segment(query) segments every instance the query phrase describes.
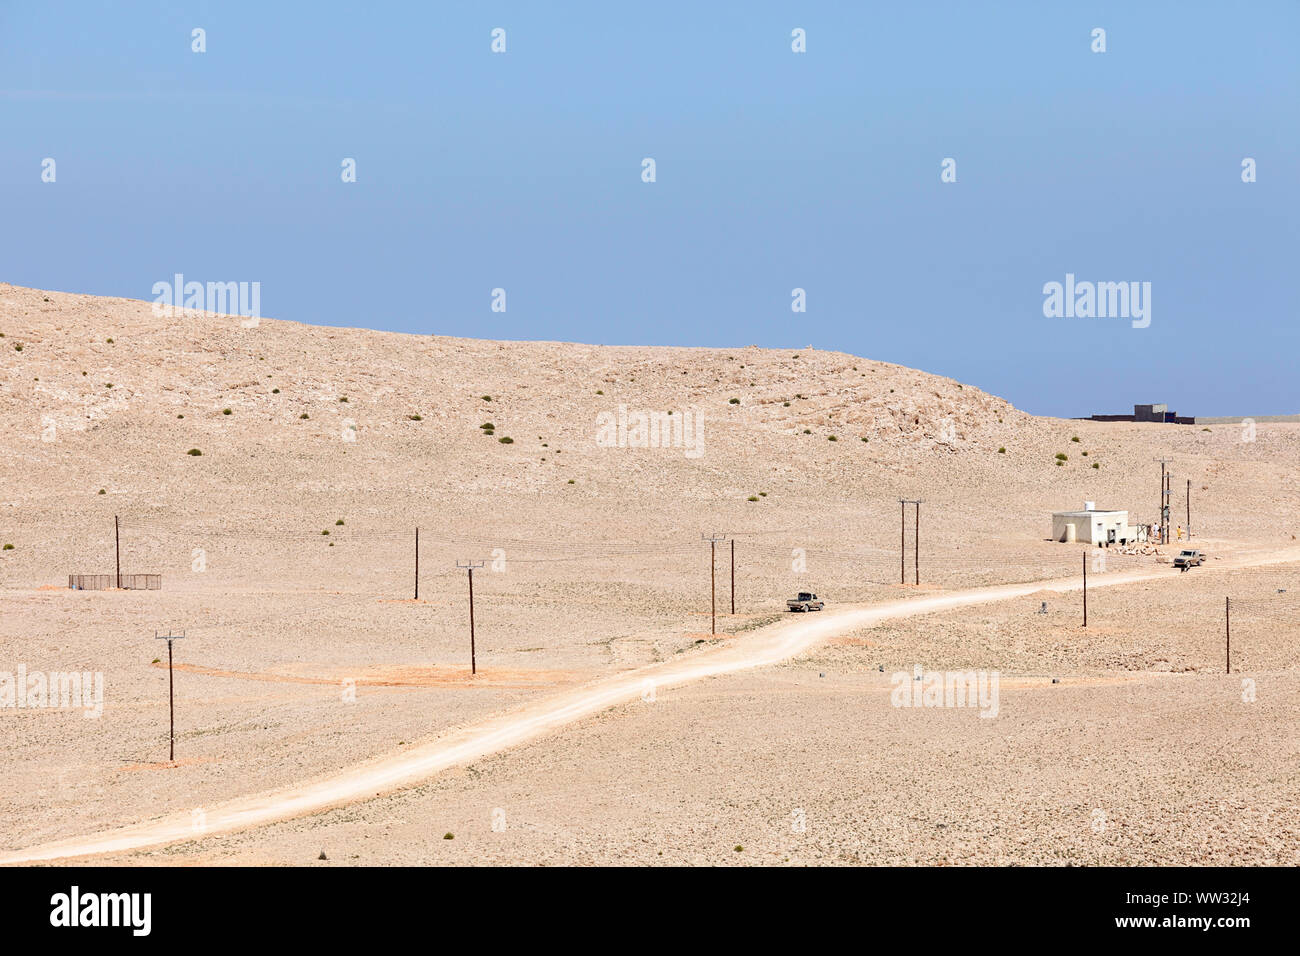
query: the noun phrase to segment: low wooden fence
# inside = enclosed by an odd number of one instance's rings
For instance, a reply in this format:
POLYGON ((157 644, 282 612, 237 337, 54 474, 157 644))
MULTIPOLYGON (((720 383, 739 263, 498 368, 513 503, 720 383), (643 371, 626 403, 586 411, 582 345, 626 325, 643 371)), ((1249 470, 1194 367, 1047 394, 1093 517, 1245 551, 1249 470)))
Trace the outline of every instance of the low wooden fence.
MULTIPOLYGON (((68 587, 72 589, 95 590, 112 589, 118 587, 118 576, 113 574, 69 574, 68 587)), ((122 574, 120 586, 124 589, 161 590, 161 574, 122 574)))

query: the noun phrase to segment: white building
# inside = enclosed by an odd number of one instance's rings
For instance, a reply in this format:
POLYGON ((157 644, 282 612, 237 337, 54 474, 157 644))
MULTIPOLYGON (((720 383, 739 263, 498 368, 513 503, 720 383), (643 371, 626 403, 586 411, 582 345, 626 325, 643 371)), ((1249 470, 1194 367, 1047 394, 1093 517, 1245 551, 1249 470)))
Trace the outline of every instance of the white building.
POLYGON ((1061 542, 1082 542, 1100 545, 1111 544, 1123 544, 1136 541, 1138 537, 1137 529, 1128 524, 1128 511, 1096 510, 1094 502, 1085 502, 1085 510, 1054 512, 1052 516, 1052 539, 1061 542))

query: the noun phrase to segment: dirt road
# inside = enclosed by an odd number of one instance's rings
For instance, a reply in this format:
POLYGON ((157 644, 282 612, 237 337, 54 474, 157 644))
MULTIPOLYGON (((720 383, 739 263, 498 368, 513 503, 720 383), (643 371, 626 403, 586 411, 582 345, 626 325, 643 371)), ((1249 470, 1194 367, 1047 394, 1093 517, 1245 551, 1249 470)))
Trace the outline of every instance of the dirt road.
MULTIPOLYGON (((1081 589, 1082 579, 1072 578, 970 589, 873 605, 837 609, 798 617, 672 662, 640 668, 584 685, 396 754, 379 757, 319 779, 205 808, 205 826, 197 829, 189 810, 99 834, 68 839, 0 855, 0 864, 32 863, 143 849, 247 829, 360 801, 425 781, 440 772, 534 740, 595 713, 656 694, 669 687, 786 660, 835 635, 893 619, 1026 596, 1041 591, 1064 593, 1081 589)), ((1214 570, 1300 561, 1300 547, 1276 551, 1246 553, 1215 563, 1214 570)), ((1096 588, 1179 576, 1171 567, 1163 567, 1093 576, 1088 586, 1096 588)))

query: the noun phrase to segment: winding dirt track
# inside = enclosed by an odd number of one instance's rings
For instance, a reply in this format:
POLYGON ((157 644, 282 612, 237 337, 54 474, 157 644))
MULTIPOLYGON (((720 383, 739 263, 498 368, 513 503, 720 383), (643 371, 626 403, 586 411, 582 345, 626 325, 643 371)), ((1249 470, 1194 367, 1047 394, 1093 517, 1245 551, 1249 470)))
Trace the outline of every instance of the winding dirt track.
MULTIPOLYGON (((206 827, 196 831, 189 810, 118 829, 0 854, 0 864, 31 863, 143 849, 239 831, 356 802, 424 782, 440 772, 531 741, 595 713, 639 699, 649 687, 659 689, 784 661, 839 633, 895 619, 1026 596, 1041 591, 1064 593, 1081 589, 1081 577, 977 588, 866 606, 850 607, 792 619, 678 661, 644 667, 589 683, 396 754, 386 755, 339 771, 331 775, 278 790, 242 797, 206 809, 206 827)), ((1300 561, 1300 547, 1268 552, 1258 552, 1215 563, 1214 570, 1300 561)), ((1167 567, 1101 575, 1089 582, 1092 588, 1167 578, 1178 573, 1167 567)))

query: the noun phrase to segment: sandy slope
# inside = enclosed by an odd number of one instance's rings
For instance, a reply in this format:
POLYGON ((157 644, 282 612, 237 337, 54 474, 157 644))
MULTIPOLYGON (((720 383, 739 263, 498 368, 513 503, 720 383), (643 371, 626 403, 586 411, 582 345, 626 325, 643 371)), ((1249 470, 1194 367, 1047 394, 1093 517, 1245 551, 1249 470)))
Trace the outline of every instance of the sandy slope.
MULTIPOLYGON (((275 792, 304 810, 366 795, 421 778, 483 746, 506 747, 615 702, 639 697, 645 673, 707 675, 717 666, 752 668, 833 616, 768 629, 794 590, 815 589, 836 609, 894 606, 899 596, 899 497, 922 498, 921 585, 929 594, 1077 575, 1080 550, 1046 540, 1051 512, 1090 500, 1150 519, 1161 457, 1171 459, 1177 514, 1191 480, 1194 526, 1215 567, 1293 547, 1300 532, 1300 424, 1261 424, 1252 442, 1241 428, 1096 423, 1032 417, 969 384, 870 359, 812 349, 681 349, 490 341, 324 328, 266 319, 252 329, 225 315, 153 316, 148 303, 0 286, 0 539, 1 669, 102 671, 106 686, 102 720, 55 710, 0 713, 11 733, 0 734, 0 845, 11 853, 138 825, 142 807, 191 834, 191 809, 207 807, 209 832, 281 810, 275 792), (601 446, 597 422, 620 408, 702 415, 703 451, 601 446), (738 604, 711 635, 707 531, 735 537, 738 604), (115 515, 121 519, 123 571, 162 573, 161 592, 70 592, 67 574, 113 570, 115 515), (167 764, 167 683, 153 629, 187 629, 177 660, 178 765, 167 764), (469 680, 465 575, 454 564, 469 557, 494 563, 476 578, 479 680, 469 680), (412 536, 421 527, 421 601, 412 601, 412 536), (356 684, 355 702, 341 702, 340 681, 356 684)), ((1204 667, 1225 593, 1194 574, 1171 586, 1180 623, 1152 640, 1140 613, 1080 636, 1045 616, 1013 641, 946 623, 917 642, 910 616, 886 627, 938 663, 961 657, 1013 676, 1046 661, 1065 677, 1142 677, 1161 666, 1204 667)), ((1260 620, 1278 635, 1256 658, 1275 670, 1296 666, 1283 621, 1260 620)), ((729 610, 729 552, 718 558, 719 611, 729 610)), ((1113 576, 1134 566, 1111 555, 1113 576)))
MULTIPOLYGON (((191 815, 179 815, 92 837, 68 840, 0 856, 0 864, 26 863, 125 851, 237 831, 364 799, 420 782, 441 771, 528 742, 599 711, 633 700, 659 687, 668 687, 784 661, 835 635, 894 619, 1014 598, 1045 590, 1060 592, 1080 589, 1082 581, 1056 581, 967 590, 871 607, 847 608, 789 621, 694 658, 667 665, 638 669, 540 702, 412 750, 357 766, 330 778, 279 791, 237 800, 206 810, 205 830, 197 834, 191 815)), ((1164 569, 1116 573, 1097 580, 1093 586, 1107 587, 1166 578, 1173 572, 1164 569)), ((1300 547, 1248 559, 1237 559, 1227 567, 1263 566, 1300 560, 1300 547)))

